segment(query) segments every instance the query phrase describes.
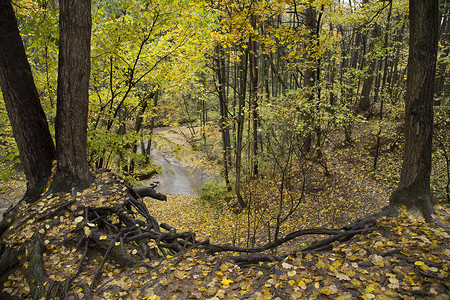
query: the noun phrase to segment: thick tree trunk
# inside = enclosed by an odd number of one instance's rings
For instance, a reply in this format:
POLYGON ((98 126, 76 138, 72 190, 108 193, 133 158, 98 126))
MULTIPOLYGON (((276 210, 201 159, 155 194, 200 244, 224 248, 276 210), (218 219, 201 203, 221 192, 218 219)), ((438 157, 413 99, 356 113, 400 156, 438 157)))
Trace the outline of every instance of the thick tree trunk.
POLYGON ((405 143, 402 169, 399 186, 390 197, 390 205, 394 207, 405 205, 409 208, 419 209, 426 219, 430 220, 433 209, 431 202, 432 195, 430 189, 431 156, 432 150, 433 120, 433 95, 435 76, 439 18, 438 17, 438 0, 410 0, 410 43, 408 64, 405 121, 406 121, 405 134, 405 143))
POLYGON ((65 179, 65 189, 80 185, 82 186, 89 181, 89 173, 87 159, 87 126, 89 95, 90 57, 91 13, 91 0, 60 0, 60 35, 58 76, 57 105, 56 128, 56 147, 58 166, 58 174, 65 179))
POLYGON ((28 201, 36 200, 44 189, 51 172, 52 162, 55 158, 55 151, 53 142, 50 134, 46 117, 40 103, 38 93, 35 86, 31 70, 20 35, 12 6, 10 0, 0 0, 0 85, 8 114, 18 148, 21 160, 27 180, 27 192, 24 198, 28 201))

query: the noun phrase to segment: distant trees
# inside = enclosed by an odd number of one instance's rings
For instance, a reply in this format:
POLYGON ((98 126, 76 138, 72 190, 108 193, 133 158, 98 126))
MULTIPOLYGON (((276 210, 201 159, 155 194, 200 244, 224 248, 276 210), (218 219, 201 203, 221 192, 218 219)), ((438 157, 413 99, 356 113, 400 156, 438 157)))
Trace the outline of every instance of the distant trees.
MULTIPOLYGON (((389 139, 400 139, 394 130, 386 130, 386 126, 397 127, 398 120, 384 118, 388 109, 392 115, 401 113, 406 81, 407 52, 405 48, 408 25, 408 1, 336 1, 331 6, 329 1, 208 1, 172 2, 136 0, 135 5, 123 1, 95 2, 93 13, 92 61, 89 63, 90 22, 88 1, 60 1, 61 25, 56 123, 56 156, 58 163, 58 174, 68 178, 65 189, 72 185, 71 181, 81 183, 89 180, 88 168, 115 168, 127 176, 145 165, 150 172, 148 140, 155 138, 153 127, 158 125, 175 125, 179 121, 196 121, 196 116, 201 116, 202 147, 207 147, 206 128, 216 128, 222 133, 222 152, 220 156, 227 189, 234 188, 239 204, 245 207, 253 196, 248 194, 247 186, 257 183, 277 187, 280 201, 286 201, 286 190, 295 191, 291 184, 294 177, 303 178, 308 166, 315 165, 326 175, 330 174, 323 145, 348 146, 355 142, 353 133, 361 114, 369 118, 378 115, 378 120, 370 128, 377 141, 375 158, 382 154, 381 141, 389 139), (68 5, 80 5, 73 13, 68 5), (91 71, 91 87, 86 75, 91 71)), ((32 65, 42 82, 50 88, 42 94, 45 104, 50 98, 57 70, 45 69, 50 59, 46 50, 30 42, 32 34, 24 21, 32 65)), ((447 68, 442 50, 437 92, 444 98, 447 68)), ((40 32, 34 23, 35 32, 47 39, 55 55, 56 32, 40 32)), ((442 19, 440 33, 445 37, 449 27, 447 17, 442 19)), ((190 123, 193 138, 195 124, 190 123)), ((47 15, 55 20, 56 13, 47 15)), ((384 163, 380 156, 378 167, 384 163)), ((292 204, 299 201, 291 197, 292 204)), ((286 203, 280 203, 281 211, 286 203)))

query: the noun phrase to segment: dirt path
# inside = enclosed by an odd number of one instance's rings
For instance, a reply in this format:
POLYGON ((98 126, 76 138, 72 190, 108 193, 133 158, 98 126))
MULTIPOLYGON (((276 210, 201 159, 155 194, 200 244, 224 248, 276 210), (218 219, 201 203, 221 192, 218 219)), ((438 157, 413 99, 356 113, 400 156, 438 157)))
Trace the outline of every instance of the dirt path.
POLYGON ((211 177, 198 166, 191 166, 179 160, 165 148, 158 150, 157 147, 153 147, 151 151, 151 159, 161 167, 161 173, 154 178, 143 182, 142 183, 146 186, 155 181, 159 182, 157 189, 159 193, 175 195, 184 195, 188 196, 197 194, 202 185, 211 177))
POLYGON ((5 187, 0 191, 0 222, 3 218, 3 213, 11 206, 16 204, 23 196, 26 190, 26 184, 24 180, 14 179, 9 181, 5 187))

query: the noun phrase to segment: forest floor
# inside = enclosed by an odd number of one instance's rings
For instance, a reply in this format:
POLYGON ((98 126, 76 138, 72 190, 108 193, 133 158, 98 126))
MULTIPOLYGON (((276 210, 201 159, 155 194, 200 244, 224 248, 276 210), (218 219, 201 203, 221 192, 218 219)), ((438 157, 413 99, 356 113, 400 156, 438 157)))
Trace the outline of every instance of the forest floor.
MULTIPOLYGON (((276 255, 282 260, 252 264, 236 262, 237 253, 209 254, 198 248, 180 254, 168 255, 165 259, 148 261, 149 267, 122 268, 118 263, 108 262, 103 265, 103 272, 94 290, 87 292, 85 285, 90 284, 102 260, 101 255, 89 258, 80 275, 70 289, 80 298, 107 299, 354 299, 449 299, 450 282, 449 277, 450 256, 449 239, 450 210, 448 205, 436 205, 435 223, 427 223, 403 211, 395 218, 383 217, 365 231, 346 242, 335 243, 330 251, 318 253, 297 252, 322 236, 297 238, 274 251, 265 252, 269 255, 276 255)), ((339 139, 333 141, 334 147, 324 152, 330 174, 326 176, 320 166, 310 170, 308 187, 295 214, 281 226, 279 236, 282 237, 293 231, 311 228, 340 228, 382 209, 388 202, 388 197, 396 183, 396 176, 399 172, 399 148, 392 152, 388 143, 383 144, 377 171, 372 171, 372 158, 369 154, 374 138, 367 127, 354 134, 360 142, 349 146, 343 145, 339 139)), ((262 222, 257 214, 244 213, 236 214, 225 205, 210 205, 197 196, 169 195, 166 202, 144 198, 150 213, 157 221, 169 224, 181 232, 195 232, 197 240, 202 241, 208 238, 215 244, 226 244, 241 247, 254 247, 273 240, 272 222, 262 222)), ((73 273, 82 256, 81 250, 50 242, 45 249, 44 258, 49 277, 53 280, 61 280, 73 273)), ((166 132, 165 137, 178 145, 178 158, 191 166, 200 165, 212 173, 217 172, 217 166, 198 152, 193 152, 184 138, 188 133, 173 129, 166 132)), ((2 290, 21 299, 32 298, 21 269, 9 276, 2 290)), ((14 199, 24 184, 18 180, 15 187, 5 190, 1 198, 14 199)), ((261 195, 255 202, 270 197, 271 189, 267 188, 266 194, 261 195)), ((51 230, 54 235, 59 227, 51 230)), ((274 218, 268 213, 267 219, 274 218)))

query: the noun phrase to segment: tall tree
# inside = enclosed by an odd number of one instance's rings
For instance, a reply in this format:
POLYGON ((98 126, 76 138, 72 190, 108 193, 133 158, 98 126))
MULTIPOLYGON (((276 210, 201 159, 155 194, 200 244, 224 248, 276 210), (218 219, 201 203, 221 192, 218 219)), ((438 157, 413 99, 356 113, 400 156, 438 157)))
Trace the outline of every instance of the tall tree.
POLYGON ((439 11, 438 0, 410 0, 409 5, 410 15, 410 43, 408 63, 405 120, 405 143, 402 168, 399 185, 390 198, 390 205, 396 207, 400 205, 405 205, 410 208, 419 209, 427 220, 430 220, 433 210, 431 200, 432 196, 430 186, 431 161, 433 126, 433 95, 435 78, 439 20, 439 11))
POLYGON ((60 0, 60 35, 57 96, 56 135, 56 153, 58 164, 58 176, 63 178, 61 189, 65 189, 86 184, 89 180, 89 172, 87 160, 87 130, 89 95, 90 61, 91 14, 91 0, 60 0))
POLYGON ((27 180, 27 190, 24 199, 28 201, 36 200, 44 189, 51 172, 52 162, 55 158, 55 150, 45 114, 41 106, 38 94, 34 82, 30 66, 28 62, 23 43, 18 29, 17 22, 10 0, 0 0, 0 85, 15 139, 19 149, 19 154, 27 180))
MULTIPOLYGON (((314 87, 316 83, 315 80, 317 76, 315 66, 315 60, 310 53, 313 53, 312 49, 317 46, 317 34, 318 32, 316 28, 317 23, 316 16, 316 11, 312 4, 312 1, 308 1, 304 12, 305 16, 305 25, 308 33, 306 41, 305 49, 310 52, 306 55, 307 59, 307 66, 304 72, 304 78, 303 83, 308 99, 311 104, 314 99, 314 87)), ((311 150, 312 136, 311 132, 307 132, 304 141, 303 150, 308 153, 311 150)), ((308 125, 312 124, 313 120, 313 116, 309 113, 306 117, 306 121, 308 125)))

